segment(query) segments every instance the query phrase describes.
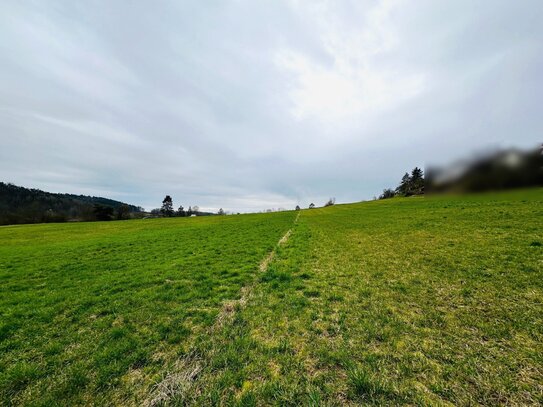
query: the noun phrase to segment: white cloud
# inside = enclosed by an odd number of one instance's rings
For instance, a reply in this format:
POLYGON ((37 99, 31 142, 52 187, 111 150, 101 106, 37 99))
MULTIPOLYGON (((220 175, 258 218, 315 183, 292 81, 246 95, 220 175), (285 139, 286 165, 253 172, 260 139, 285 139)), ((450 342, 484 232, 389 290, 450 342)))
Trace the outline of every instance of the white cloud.
POLYGON ((293 49, 281 49, 276 53, 275 64, 295 77, 290 90, 292 105, 291 113, 298 119, 338 121, 369 114, 392 108, 403 102, 419 95, 424 90, 424 73, 411 73, 402 71, 401 66, 393 67, 380 63, 380 59, 407 45, 401 43, 392 23, 390 15, 399 2, 384 0, 359 16, 360 28, 346 25, 335 13, 332 3, 321 3, 321 7, 313 8, 310 15, 314 22, 315 34, 320 40, 323 48, 329 56, 331 62, 316 60, 300 51, 293 49))

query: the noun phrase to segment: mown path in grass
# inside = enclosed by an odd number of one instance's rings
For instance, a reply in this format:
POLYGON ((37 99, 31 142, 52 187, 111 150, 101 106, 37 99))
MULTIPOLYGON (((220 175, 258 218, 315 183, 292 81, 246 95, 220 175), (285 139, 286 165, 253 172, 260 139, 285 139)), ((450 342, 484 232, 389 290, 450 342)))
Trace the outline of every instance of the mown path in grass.
POLYGON ((292 225, 295 212, 221 217, 144 220, 74 224, 32 225, 0 228, 0 405, 141 405, 169 365, 187 352, 194 340, 214 324, 224 303, 239 298, 241 288, 254 280, 261 260, 292 225))
MULTIPOLYGON (((201 334, 200 338, 186 354, 182 355, 171 363, 159 382, 154 385, 148 398, 143 402, 146 406, 175 405, 191 404, 197 402, 197 395, 202 392, 201 387, 208 380, 202 372, 213 374, 213 366, 224 344, 222 335, 235 323, 237 313, 241 312, 252 298, 255 286, 259 281, 259 275, 256 275, 254 280, 241 288, 239 298, 234 300, 225 301, 213 325, 205 332, 201 334)), ((266 273, 281 247, 287 244, 293 231, 292 227, 279 239, 274 249, 264 256, 259 266, 260 273, 266 273)), ((293 223, 295 227, 300 215, 299 211, 293 223)), ((216 399, 214 403, 220 403, 221 399, 216 399)))
POLYGON ((192 349, 191 356, 206 361, 187 389, 169 401, 175 405, 399 405, 540 405, 543 401, 543 289, 542 268, 543 190, 469 196, 396 199, 304 211, 285 245, 277 249, 276 255, 255 286, 249 301, 234 314, 232 320, 211 336, 199 337, 192 349))

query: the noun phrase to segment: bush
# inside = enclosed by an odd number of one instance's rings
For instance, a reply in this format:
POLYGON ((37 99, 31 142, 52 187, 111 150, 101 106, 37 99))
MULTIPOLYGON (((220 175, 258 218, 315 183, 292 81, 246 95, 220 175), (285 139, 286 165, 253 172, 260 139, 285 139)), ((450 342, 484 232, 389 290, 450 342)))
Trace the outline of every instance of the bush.
POLYGON ((324 204, 324 208, 325 207, 331 206, 335 204, 335 198, 331 198, 324 204))
POLYGON ((393 198, 395 195, 395 191, 389 188, 385 189, 384 188, 383 192, 379 197, 379 199, 384 199, 393 198))

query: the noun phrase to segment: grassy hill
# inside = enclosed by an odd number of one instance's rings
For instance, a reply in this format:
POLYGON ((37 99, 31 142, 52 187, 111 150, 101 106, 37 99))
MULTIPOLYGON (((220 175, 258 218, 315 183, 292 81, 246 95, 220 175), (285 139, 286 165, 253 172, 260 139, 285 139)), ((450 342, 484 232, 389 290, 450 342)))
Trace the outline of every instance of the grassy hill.
POLYGON ((294 212, 203 218, 183 218, 71 224, 9 226, 0 228, 0 394, 3 405, 73 404, 160 405, 164 404, 289 405, 401 404, 444 405, 543 404, 543 189, 495 194, 401 198, 294 212))

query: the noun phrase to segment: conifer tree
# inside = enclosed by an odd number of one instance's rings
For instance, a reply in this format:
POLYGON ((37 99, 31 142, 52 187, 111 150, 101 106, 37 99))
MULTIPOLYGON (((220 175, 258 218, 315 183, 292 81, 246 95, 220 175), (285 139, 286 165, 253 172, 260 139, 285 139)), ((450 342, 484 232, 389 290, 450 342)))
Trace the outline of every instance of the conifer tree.
POLYGON ((406 172, 402 178, 400 183, 398 187, 396 189, 396 193, 399 195, 406 196, 409 194, 411 179, 410 175, 406 172))
POLYGON ((411 174, 410 187, 410 193, 416 195, 425 193, 424 192, 424 179, 423 172, 420 168, 416 167, 412 170, 411 174))
POLYGON ((168 195, 167 194, 162 203, 161 212, 164 216, 173 216, 174 211, 173 208, 173 203, 172 198, 168 195))

